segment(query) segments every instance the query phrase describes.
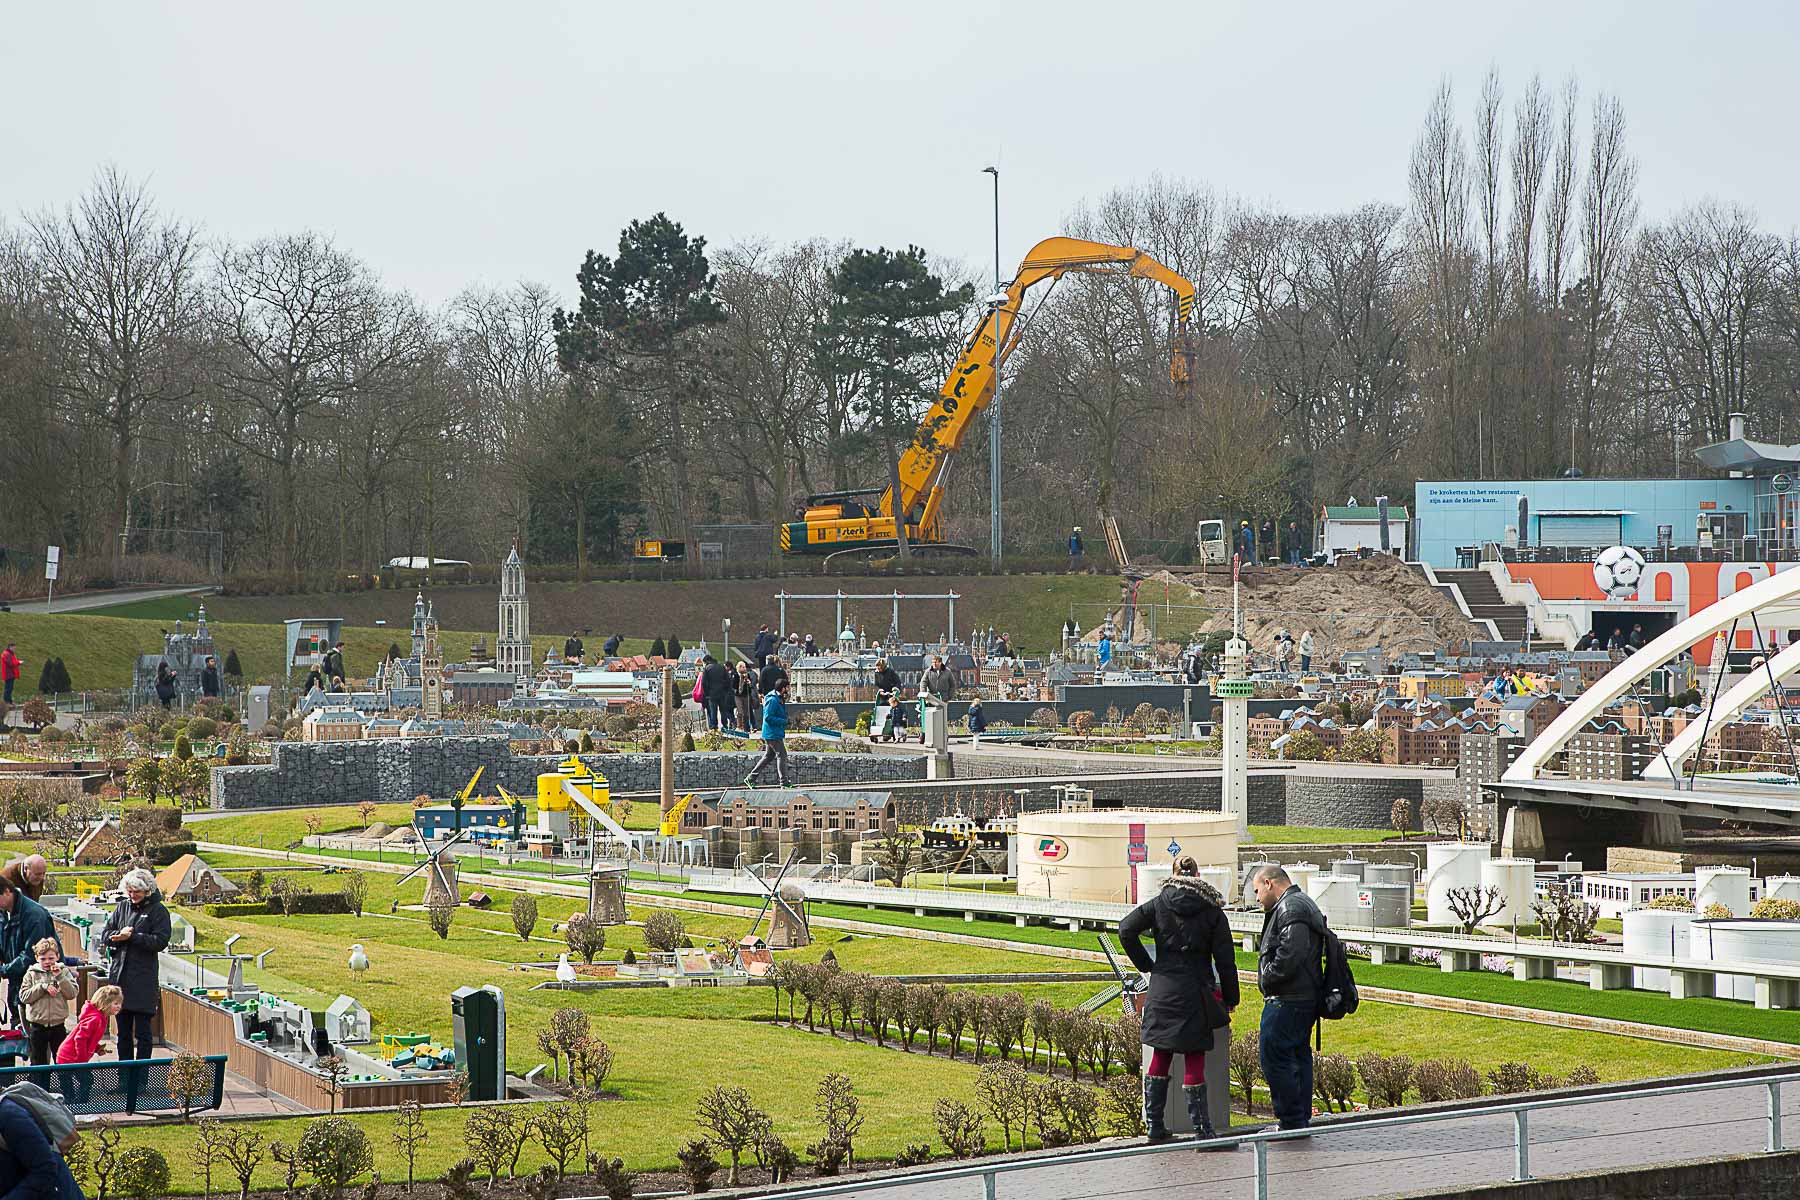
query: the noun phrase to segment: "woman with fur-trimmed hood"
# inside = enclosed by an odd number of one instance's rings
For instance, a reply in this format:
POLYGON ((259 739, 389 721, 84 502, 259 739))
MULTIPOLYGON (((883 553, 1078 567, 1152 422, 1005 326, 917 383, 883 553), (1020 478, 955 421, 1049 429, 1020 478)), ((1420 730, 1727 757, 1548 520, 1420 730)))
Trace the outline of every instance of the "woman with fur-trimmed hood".
POLYGON ((1184 1087, 1188 1109, 1198 1140, 1215 1136, 1207 1105, 1204 1056, 1213 1046, 1216 1029, 1226 1026, 1240 998, 1231 933, 1218 891, 1198 877, 1198 865, 1191 856, 1178 857, 1157 895, 1129 912, 1118 924, 1118 937, 1130 961, 1150 979, 1141 1019, 1141 1041, 1154 1052, 1144 1079, 1145 1121, 1151 1143, 1170 1140, 1164 1118, 1174 1054, 1184 1055, 1184 1087), (1141 939, 1147 932, 1154 940, 1154 954, 1145 948, 1141 939))

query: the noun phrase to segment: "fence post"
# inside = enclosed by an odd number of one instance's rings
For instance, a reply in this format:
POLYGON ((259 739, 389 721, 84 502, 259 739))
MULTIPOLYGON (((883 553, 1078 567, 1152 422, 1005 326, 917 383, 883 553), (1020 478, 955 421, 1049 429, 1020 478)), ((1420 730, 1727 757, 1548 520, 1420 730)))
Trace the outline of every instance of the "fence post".
POLYGON ((1522 1182, 1531 1180, 1529 1161, 1529 1145, 1528 1110, 1520 1109, 1514 1113, 1515 1123, 1515 1172, 1513 1182, 1522 1182))
POLYGON ((1767 1082, 1768 1102, 1768 1128, 1766 1149, 1770 1154, 1784 1150, 1783 1137, 1781 1101, 1781 1081, 1771 1080, 1767 1082))
POLYGON ((982 1176, 985 1200, 995 1200, 997 1179, 994 1172, 988 1171, 982 1176))
POLYGON ((1267 1145, 1265 1141, 1258 1140, 1252 1143, 1254 1163, 1254 1200, 1268 1200, 1269 1193, 1267 1145))

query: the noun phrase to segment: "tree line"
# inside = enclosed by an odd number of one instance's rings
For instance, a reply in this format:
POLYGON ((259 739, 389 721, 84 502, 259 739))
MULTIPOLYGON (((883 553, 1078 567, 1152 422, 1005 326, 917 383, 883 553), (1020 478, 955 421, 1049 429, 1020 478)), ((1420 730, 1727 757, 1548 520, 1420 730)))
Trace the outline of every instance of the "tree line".
MULTIPOLYGON (((569 294, 537 282, 471 287, 442 306, 425 306, 319 231, 227 243, 158 208, 146 186, 109 167, 75 203, 0 226, 0 419, 8 435, 9 502, 0 514, 0 544, 28 553, 54 541, 100 574, 155 555, 171 576, 216 556, 228 572, 322 577, 369 572, 393 554, 497 560, 517 532, 539 564, 617 560, 638 534, 692 540, 696 526, 789 521, 810 492, 889 485, 895 460, 981 311, 973 271, 920 250, 858 247, 823 239, 715 247, 662 212, 628 224, 611 252, 587 251, 569 294)), ((1201 516, 1305 518, 1321 503, 1409 494, 1416 479, 1692 474, 1692 447, 1727 437, 1729 413, 1744 412, 1761 439, 1800 438, 1800 238, 1764 230, 1751 210, 1703 198, 1647 224, 1622 104, 1534 77, 1512 91, 1491 71, 1471 100, 1445 81, 1430 100, 1390 201, 1319 215, 1240 201, 1220 186, 1157 177, 1076 206, 1060 233, 1142 248, 1197 285, 1191 394, 1171 383, 1172 298, 1148 282, 1077 273, 1030 295, 1003 389, 1008 548, 1052 554, 1073 526, 1113 512, 1137 546, 1177 555, 1201 516)), ((975 421, 951 478, 950 537, 981 545, 987 516, 986 421, 975 421)))

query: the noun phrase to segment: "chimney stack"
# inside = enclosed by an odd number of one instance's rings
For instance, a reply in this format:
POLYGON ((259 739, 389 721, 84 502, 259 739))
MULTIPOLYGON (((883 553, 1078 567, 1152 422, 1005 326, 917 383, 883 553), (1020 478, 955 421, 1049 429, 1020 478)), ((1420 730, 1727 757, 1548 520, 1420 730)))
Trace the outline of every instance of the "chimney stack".
POLYGON ((1742 440, 1745 435, 1745 414, 1740 412, 1728 414, 1729 439, 1734 440, 1742 440))

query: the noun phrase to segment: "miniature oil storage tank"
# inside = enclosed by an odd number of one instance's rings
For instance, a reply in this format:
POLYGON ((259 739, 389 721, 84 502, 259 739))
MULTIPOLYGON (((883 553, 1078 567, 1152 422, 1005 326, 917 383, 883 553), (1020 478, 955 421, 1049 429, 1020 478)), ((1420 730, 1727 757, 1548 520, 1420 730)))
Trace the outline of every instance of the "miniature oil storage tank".
POLYGON ((1019 818, 1020 854, 1018 894, 1081 900, 1128 902, 1135 865, 1189 854, 1202 866, 1236 863, 1237 849, 1236 819, 1222 814, 1185 810, 1119 810, 1098 812, 1025 814, 1019 818))
POLYGON ((1370 862, 1364 870, 1364 879, 1365 883, 1384 884, 1404 884, 1407 890, 1407 901, 1410 910, 1413 895, 1415 876, 1415 869, 1411 863, 1376 863, 1370 862))
MULTIPOLYGON (((1682 958, 1689 957, 1689 933, 1694 917, 1693 913, 1634 907, 1623 914, 1623 943, 1625 956, 1652 956, 1682 958)), ((1633 987, 1647 990, 1666 991, 1669 984, 1669 971, 1665 968, 1638 967, 1633 969, 1633 987)))
POLYGON ((1361 882, 1351 876, 1328 875, 1312 875, 1306 892, 1314 900, 1329 923, 1335 926, 1345 926, 1357 923, 1357 889, 1361 882))
POLYGON ((1747 868, 1731 866, 1697 866, 1695 870, 1696 882, 1695 910, 1702 915, 1710 904, 1722 904, 1734 917, 1748 917, 1750 906, 1750 874, 1747 868))
POLYGON ((1173 867, 1167 862, 1138 864, 1133 867, 1136 883, 1135 902, 1142 903, 1157 895, 1163 881, 1170 876, 1173 867))
POLYGON ((1451 925, 1456 923, 1456 918, 1449 905, 1448 894, 1451 889, 1478 886, 1481 882, 1481 863, 1491 858, 1491 847, 1486 843, 1446 843, 1428 843, 1426 868, 1427 920, 1431 925, 1451 925))
POLYGON ((1350 857, 1330 861, 1331 874, 1347 876, 1360 880, 1366 879, 1365 869, 1369 865, 1366 860, 1350 857))
POLYGON ((1212 885, 1229 904, 1235 888, 1235 870, 1230 867, 1202 867, 1199 872, 1199 879, 1212 885))
POLYGON ((1375 882, 1364 880, 1356 890, 1357 902, 1355 923, 1375 928, 1407 928, 1411 920, 1411 883, 1375 882))
MULTIPOLYGON (((1800 963, 1800 921, 1738 919, 1696 920, 1690 926, 1689 957, 1704 961, 1726 960, 1791 964, 1800 963)), ((1756 995, 1755 979, 1750 976, 1719 973, 1715 978, 1715 996, 1754 1002, 1756 995)), ((1794 989, 1790 984, 1781 998, 1790 1002, 1776 1007, 1791 1007, 1794 989)))
POLYGON ((1310 895, 1310 883, 1316 876, 1328 873, 1315 864, 1308 862, 1301 862, 1287 865, 1286 869, 1293 885, 1299 887, 1310 895))
POLYGON ((1782 875, 1784 876, 1771 876, 1765 879, 1762 895, 1768 897, 1800 900, 1800 876, 1782 875))
POLYGON ((1485 925, 1504 927, 1531 922, 1534 918, 1531 907, 1534 890, 1535 860, 1522 858, 1488 859, 1480 863, 1480 882, 1483 887, 1498 887, 1504 903, 1500 910, 1484 920, 1485 925))

